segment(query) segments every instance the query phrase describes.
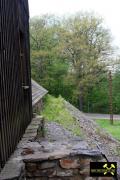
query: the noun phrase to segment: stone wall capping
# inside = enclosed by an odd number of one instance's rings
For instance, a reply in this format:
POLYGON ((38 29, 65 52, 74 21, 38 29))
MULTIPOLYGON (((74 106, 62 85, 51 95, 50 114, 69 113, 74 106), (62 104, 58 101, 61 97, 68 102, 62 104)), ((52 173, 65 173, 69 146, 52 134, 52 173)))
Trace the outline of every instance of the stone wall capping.
POLYGON ((32 128, 34 129, 28 129, 24 132, 27 134, 32 133, 36 133, 36 128, 32 128))
POLYGON ((32 163, 37 162, 41 162, 47 160, 48 160, 49 156, 48 152, 47 154, 45 153, 38 153, 40 152, 30 155, 25 155, 27 156, 23 157, 23 162, 27 163, 30 162, 32 163))
POLYGON ((44 119, 41 115, 41 117, 36 116, 26 130, 25 134, 22 139, 19 143, 14 153, 11 157, 7 164, 5 166, 0 175, 0 180, 66 180, 82 180, 88 177, 89 175, 89 165, 90 161, 97 161, 103 159, 104 159, 102 153, 96 150, 90 150, 87 145, 86 142, 79 139, 79 141, 74 141, 73 146, 69 144, 69 141, 62 142, 61 144, 57 143, 58 146, 56 148, 53 146, 54 142, 49 142, 46 138, 40 138, 39 142, 36 137, 38 136, 38 133, 40 133, 44 124, 44 122, 43 124, 44 119))
POLYGON ((60 159, 70 155, 70 150, 58 150, 60 151, 56 151, 52 153, 51 154, 48 159, 51 160, 56 159, 60 159))
MULTIPOLYGON (((40 121, 38 124, 38 122, 34 124, 30 124, 26 130, 26 131, 33 130, 37 130, 40 124, 40 121)), ((25 131, 25 133, 26 133, 26 132, 25 131)))
POLYGON ((59 159, 70 156, 72 157, 75 156, 84 157, 85 159, 85 157, 101 159, 103 158, 102 154, 98 151, 99 152, 95 151, 88 151, 86 150, 82 151, 84 150, 79 151, 81 150, 77 151, 72 151, 72 152, 69 150, 65 150, 63 151, 55 151, 51 153, 45 153, 39 152, 35 152, 35 154, 29 155, 24 156, 23 161, 26 162, 38 162, 48 160, 52 160, 59 159), (95 152, 95 156, 94 154, 95 152))
POLYGON ((39 120, 31 122, 31 123, 28 127, 29 129, 32 125, 32 127, 39 125, 41 120, 39 118, 39 120))
POLYGON ((35 114, 37 115, 33 118, 33 122, 32 123, 36 121, 38 121, 44 118, 42 117, 44 116, 40 115, 35 114))
POLYGON ((13 179, 18 180, 16 179, 20 180, 17 178, 20 177, 22 173, 22 175, 26 174, 24 173, 25 169, 25 166, 23 162, 22 161, 18 161, 14 160, 15 161, 8 161, 8 162, 5 166, 5 167, 1 173, 0 176, 0 180, 15 180, 13 179))
POLYGON ((28 133, 24 134, 23 138, 32 138, 36 136, 37 134, 37 132, 33 133, 32 131, 32 133, 28 133))
POLYGON ((73 151, 69 154, 72 156, 78 155, 81 156, 81 154, 84 158, 86 156, 90 157, 94 157, 98 159, 101 159, 103 156, 101 152, 100 151, 90 150, 84 149, 80 149, 78 150, 71 150, 73 151))
POLYGON ((49 153, 36 152, 35 154, 30 155, 26 155, 23 159, 24 162, 39 162, 47 160, 51 160, 60 159, 70 155, 70 150, 66 150, 64 151, 56 151, 49 153))

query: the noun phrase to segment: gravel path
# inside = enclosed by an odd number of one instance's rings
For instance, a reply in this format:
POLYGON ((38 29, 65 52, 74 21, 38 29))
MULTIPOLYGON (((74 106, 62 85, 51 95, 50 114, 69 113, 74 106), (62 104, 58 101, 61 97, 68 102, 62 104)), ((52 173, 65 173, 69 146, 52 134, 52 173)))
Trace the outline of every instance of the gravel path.
POLYGON ((83 140, 82 138, 78 136, 74 136, 71 132, 63 128, 61 125, 54 122, 49 122, 45 124, 46 134, 47 139, 51 141, 72 141, 76 140, 74 141, 79 141, 83 140))
POLYGON ((104 130, 99 127, 93 120, 86 116, 76 108, 69 103, 67 102, 65 102, 65 104, 67 108, 74 118, 75 118, 80 122, 80 126, 83 133, 84 135, 85 133, 85 139, 89 145, 90 146, 93 148, 97 148, 107 157, 108 161, 110 161, 117 162, 118 166, 118 172, 120 175, 120 142, 116 140, 104 130))
MULTIPOLYGON (((105 114, 91 113, 83 113, 90 118, 95 119, 95 120, 98 119, 110 119, 110 115, 109 114, 105 114)), ((120 115, 113 115, 114 120, 120 120, 120 115)))
POLYGON ((54 122, 47 122, 46 120, 45 125, 45 137, 43 138, 39 137, 35 140, 41 145, 42 151, 43 152, 52 152, 57 150, 61 151, 60 150, 64 151, 62 150, 72 149, 70 150, 74 149, 78 150, 80 149, 87 150, 91 150, 91 147, 89 147, 88 143, 82 138, 78 136, 75 136, 70 132, 62 127, 61 125, 54 122))

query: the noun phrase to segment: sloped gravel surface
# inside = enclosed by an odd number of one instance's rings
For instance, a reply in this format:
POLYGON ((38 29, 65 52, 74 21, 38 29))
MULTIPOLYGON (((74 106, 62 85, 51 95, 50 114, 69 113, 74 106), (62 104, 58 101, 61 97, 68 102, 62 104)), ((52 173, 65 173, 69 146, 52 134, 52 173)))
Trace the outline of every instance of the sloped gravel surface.
POLYGON ((73 135, 71 132, 66 129, 64 129, 61 125, 54 122, 49 122, 45 124, 46 134, 46 136, 49 140, 54 141, 71 141, 75 140, 76 141, 80 141, 84 139, 78 136, 73 135))
POLYGON ((90 147, 94 148, 98 148, 106 157, 108 161, 115 162, 117 162, 118 168, 118 172, 120 175, 120 142, 116 140, 109 134, 104 130, 99 127, 94 120, 93 120, 86 116, 80 111, 69 103, 65 101, 65 105, 73 117, 80 122, 81 131, 83 132, 86 142, 88 143, 90 147))
POLYGON ((67 149, 74 149, 72 148, 80 149, 84 149, 91 150, 91 148, 89 148, 89 146, 86 141, 82 138, 78 136, 74 136, 71 132, 63 128, 61 125, 54 122, 47 122, 46 120, 45 125, 45 137, 43 139, 39 138, 38 137, 36 141, 43 147, 43 152, 53 152, 54 150, 67 149))

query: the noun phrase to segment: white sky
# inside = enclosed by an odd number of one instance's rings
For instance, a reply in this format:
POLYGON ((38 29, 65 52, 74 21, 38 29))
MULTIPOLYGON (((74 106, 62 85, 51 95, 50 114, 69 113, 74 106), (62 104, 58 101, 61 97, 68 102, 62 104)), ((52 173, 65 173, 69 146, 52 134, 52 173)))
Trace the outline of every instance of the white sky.
POLYGON ((93 11, 97 13, 103 17, 108 28, 110 28, 113 36, 114 38, 114 44, 120 47, 120 19, 119 21, 120 15, 120 0, 29 0, 30 12, 30 17, 37 16, 43 14, 50 13, 59 15, 71 13, 74 13, 82 10, 83 11, 93 11))

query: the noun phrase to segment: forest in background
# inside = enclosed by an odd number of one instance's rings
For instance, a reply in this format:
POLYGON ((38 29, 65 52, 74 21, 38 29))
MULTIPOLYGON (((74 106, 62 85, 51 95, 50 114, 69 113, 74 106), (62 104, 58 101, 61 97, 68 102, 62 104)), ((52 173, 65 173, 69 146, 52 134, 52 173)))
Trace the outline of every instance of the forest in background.
POLYGON ((112 71, 113 109, 114 113, 119 114, 120 112, 120 67, 119 69, 120 57, 115 55, 116 47, 113 46, 111 33, 106 27, 102 18, 98 16, 93 13, 86 13, 77 13, 74 15, 69 16, 60 18, 56 16, 52 15, 44 15, 39 17, 35 17, 30 20, 30 36, 31 52, 31 56, 32 78, 35 80, 48 90, 50 94, 56 97, 60 95, 81 110, 87 112, 109 113, 109 81, 108 74, 110 69, 112 71))

